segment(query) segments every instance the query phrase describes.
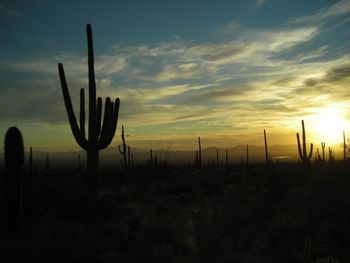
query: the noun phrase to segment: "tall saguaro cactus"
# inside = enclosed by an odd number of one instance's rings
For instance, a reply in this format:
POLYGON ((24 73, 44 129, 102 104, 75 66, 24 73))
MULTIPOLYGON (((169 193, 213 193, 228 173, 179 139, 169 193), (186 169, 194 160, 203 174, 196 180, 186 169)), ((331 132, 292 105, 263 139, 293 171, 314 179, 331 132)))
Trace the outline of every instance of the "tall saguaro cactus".
POLYGON ((296 134, 297 137, 298 149, 300 159, 304 162, 302 163, 308 163, 310 160, 312 156, 313 150, 313 145, 311 142, 310 146, 310 150, 309 154, 307 154, 306 143, 306 137, 304 124, 304 120, 302 120, 302 141, 303 139, 302 145, 302 149, 301 146, 299 133, 296 134))
POLYGON ((94 67, 93 42, 92 37, 92 30, 89 23, 87 27, 88 53, 88 65, 89 87, 89 110, 88 131, 88 135, 86 138, 85 129, 85 104, 84 89, 80 89, 80 128, 76 120, 70 96, 63 66, 60 62, 58 68, 65 105, 67 112, 70 125, 73 135, 79 146, 85 150, 87 154, 87 170, 86 179, 90 194, 97 195, 98 187, 98 176, 99 154, 99 150, 106 148, 111 142, 114 136, 117 127, 120 99, 116 98, 114 104, 108 96, 105 101, 103 124, 101 120, 102 112, 102 101, 101 97, 96 98, 96 87, 94 67))
POLYGON ((127 168, 128 167, 127 162, 127 156, 126 158, 127 152, 127 146, 125 142, 125 138, 124 127, 122 124, 121 140, 122 138, 122 150, 121 148, 119 144, 118 143, 118 148, 119 152, 123 157, 123 162, 124 168, 127 168))

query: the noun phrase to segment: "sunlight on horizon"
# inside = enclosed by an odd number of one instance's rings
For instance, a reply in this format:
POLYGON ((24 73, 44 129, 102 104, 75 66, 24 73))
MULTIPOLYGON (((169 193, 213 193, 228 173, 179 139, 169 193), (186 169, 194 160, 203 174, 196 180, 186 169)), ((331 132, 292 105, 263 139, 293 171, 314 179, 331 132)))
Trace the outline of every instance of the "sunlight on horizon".
POLYGON ((313 142, 318 144, 321 142, 325 142, 329 145, 333 145, 338 144, 343 142, 343 131, 348 131, 350 127, 350 124, 346 117, 346 113, 344 108, 338 107, 328 107, 317 110, 314 115, 310 116, 309 120, 309 124, 307 124, 311 129, 312 136, 315 141, 313 142))

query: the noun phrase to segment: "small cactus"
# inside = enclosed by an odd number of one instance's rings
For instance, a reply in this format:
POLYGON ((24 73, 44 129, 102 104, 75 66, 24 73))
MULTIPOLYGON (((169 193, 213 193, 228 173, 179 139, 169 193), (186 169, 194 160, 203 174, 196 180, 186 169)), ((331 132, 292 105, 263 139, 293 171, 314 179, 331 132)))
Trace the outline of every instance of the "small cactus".
POLYGON ((310 146, 310 150, 309 154, 307 154, 306 143, 306 137, 304 124, 304 120, 302 120, 302 141, 303 139, 302 145, 302 149, 301 146, 299 133, 296 134, 297 138, 298 148, 299 156, 303 163, 309 163, 310 160, 312 156, 313 150, 313 145, 311 142, 310 146))
POLYGON ((20 224, 22 201, 22 179, 23 175, 24 153, 23 139, 21 133, 17 127, 10 127, 6 133, 5 138, 5 155, 4 153, 5 161, 5 186, 6 190, 5 194, 7 206, 8 213, 11 225, 14 231, 18 231, 20 224))
POLYGON ((220 149, 216 148, 216 167, 219 168, 219 150, 220 149))
POLYGON ((249 165, 249 146, 247 143, 246 148, 246 165, 249 165))
POLYGON ((226 167, 229 167, 229 162, 228 153, 228 149, 225 149, 225 153, 226 167))
POLYGON ((122 149, 119 144, 118 147, 119 152, 123 157, 123 164, 124 168, 127 168, 128 167, 127 156, 126 158, 127 152, 127 146, 125 142, 125 139, 124 126, 122 125, 121 137, 122 141, 122 149))
POLYGON ((325 142, 321 142, 322 152, 322 162, 325 162, 325 142))
POLYGON ((347 146, 346 142, 345 131, 343 131, 343 161, 345 162, 347 158, 346 153, 347 146))
POLYGON ((198 167, 201 167, 202 163, 202 153, 201 144, 201 140, 199 136, 198 138, 198 167))
POLYGON ((264 128, 264 139, 265 151, 265 155, 266 165, 269 165, 269 155, 267 141, 266 131, 264 128))

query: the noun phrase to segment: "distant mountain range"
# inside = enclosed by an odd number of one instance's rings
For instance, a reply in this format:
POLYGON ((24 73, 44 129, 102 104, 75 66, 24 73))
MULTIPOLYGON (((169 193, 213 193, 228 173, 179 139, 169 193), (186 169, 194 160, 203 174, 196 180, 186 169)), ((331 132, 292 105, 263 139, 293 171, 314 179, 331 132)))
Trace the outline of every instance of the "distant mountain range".
MULTIPOLYGON (((79 154, 83 165, 85 162, 85 151, 54 152, 50 153, 33 150, 33 156, 34 162, 39 166, 43 166, 44 167, 46 155, 49 154, 50 161, 53 165, 63 163, 66 165, 78 165, 78 156, 79 154)), ((294 161, 298 160, 297 145, 274 145, 269 147, 270 156, 273 162, 277 162, 294 161)), ((185 164, 194 163, 195 157, 195 150, 191 151, 174 150, 167 153, 167 159, 168 163, 177 164, 185 164)), ((122 156, 121 155, 116 147, 110 147, 100 152, 100 161, 101 165, 120 165, 122 156)), ((238 145, 228 149, 229 163, 235 163, 246 162, 246 145, 238 145)), ((249 162, 261 162, 265 160, 265 151, 263 146, 249 145, 249 162)), ((150 157, 150 153, 149 149, 132 148, 131 151, 134 156, 135 163, 145 163, 150 157)), ((202 148, 202 164, 216 162, 216 147, 202 148)), ((153 149, 153 157, 157 156, 158 162, 162 162, 164 159, 166 154, 166 150, 159 150, 153 149)), ((336 159, 342 159, 342 149, 339 145, 338 147, 333 147, 336 159)), ((219 152, 219 160, 221 163, 225 163, 225 148, 218 148, 219 152)), ((0 164, 3 165, 3 152, 0 155, 0 164)), ((326 153, 326 158, 328 158, 328 147, 326 153)), ((26 160, 29 154, 27 151, 26 156, 26 160)), ((312 158, 314 160, 315 156, 315 152, 312 158)))

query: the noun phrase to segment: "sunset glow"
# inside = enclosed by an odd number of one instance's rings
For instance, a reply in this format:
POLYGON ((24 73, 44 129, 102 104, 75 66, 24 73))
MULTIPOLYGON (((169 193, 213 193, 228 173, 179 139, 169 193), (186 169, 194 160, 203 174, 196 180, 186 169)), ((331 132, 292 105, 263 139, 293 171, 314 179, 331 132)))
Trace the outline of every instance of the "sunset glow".
POLYGON ((77 116, 79 109, 79 89, 87 87, 87 69, 85 25, 91 23, 94 30, 95 60, 97 96, 119 98, 121 102, 117 134, 111 145, 115 147, 120 140, 120 126, 124 124, 129 142, 138 147, 147 147, 151 144, 164 145, 172 139, 174 149, 193 149, 198 135, 207 139, 207 146, 225 147, 248 143, 262 145, 261 132, 267 128, 271 144, 296 144, 295 133, 300 131, 300 121, 304 118, 309 138, 316 142, 324 141, 328 144, 342 143, 342 130, 349 131, 350 101, 349 91, 350 77, 350 33, 349 28, 350 0, 303 1, 251 0, 247 1, 205 1, 200 5, 193 1, 156 1, 152 4, 145 2, 131 3, 127 2, 102 4, 79 1, 54 4, 43 1, 33 4, 22 1, 6 1, 1 5, 0 16, 2 25, 0 47, 0 133, 2 137, 9 126, 17 125, 23 132, 26 146, 35 144, 42 150, 76 150, 77 146, 71 133, 64 105, 57 69, 58 62, 64 62, 72 103, 77 116), (63 22, 61 13, 67 13, 63 22), (70 12, 65 11, 68 5, 70 12))

